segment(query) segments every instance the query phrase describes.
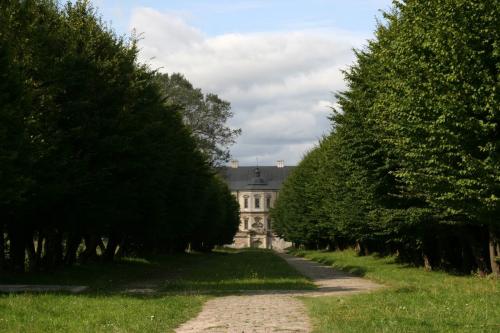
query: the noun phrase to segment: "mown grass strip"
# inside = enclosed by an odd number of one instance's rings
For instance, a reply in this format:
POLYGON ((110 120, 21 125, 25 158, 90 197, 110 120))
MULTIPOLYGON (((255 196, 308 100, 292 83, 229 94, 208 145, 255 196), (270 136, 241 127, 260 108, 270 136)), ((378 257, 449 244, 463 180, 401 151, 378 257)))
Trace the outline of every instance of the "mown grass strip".
POLYGON ((196 315, 200 310, 203 303, 209 297, 196 295, 189 296, 143 297, 127 295, 91 295, 35 294, 23 294, 19 295, 0 296, 0 332, 76 332, 170 332, 181 323, 196 315))
POLYGON ((500 281, 496 279, 481 278, 474 276, 459 276, 441 272, 426 272, 422 269, 397 263, 394 257, 357 256, 353 250, 336 252, 298 251, 294 253, 354 274, 372 279, 390 287, 372 293, 341 297, 304 298, 315 327, 315 332, 491 332, 500 332, 500 281))
POLYGON ((54 272, 18 275, 0 275, 0 283, 19 283, 89 285, 89 291, 78 295, 59 293, 45 293, 6 294, 0 295, 0 332, 172 332, 174 328, 196 315, 205 301, 214 296, 242 290, 267 290, 314 289, 313 284, 289 266, 285 261, 269 251, 249 250, 222 250, 211 253, 200 253, 165 256, 144 259, 126 258, 114 263, 96 263, 76 266, 54 272), (125 289, 151 288, 159 292, 147 295, 140 295, 124 293, 125 289))

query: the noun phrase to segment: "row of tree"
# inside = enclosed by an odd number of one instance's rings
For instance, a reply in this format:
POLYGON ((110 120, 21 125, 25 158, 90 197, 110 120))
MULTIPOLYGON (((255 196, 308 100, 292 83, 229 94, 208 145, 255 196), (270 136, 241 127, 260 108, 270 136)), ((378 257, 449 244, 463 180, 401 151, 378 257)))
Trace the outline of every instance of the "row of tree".
POLYGON ((473 270, 499 272, 500 242, 500 2, 485 0, 407 0, 394 2, 392 11, 385 13, 385 21, 378 26, 375 37, 364 49, 356 52, 357 61, 345 74, 348 88, 337 96, 340 108, 332 114, 333 130, 303 160, 286 182, 273 212, 275 229, 283 236, 299 245, 311 248, 341 248, 355 245, 362 254, 368 252, 397 253, 401 259, 424 265, 428 268, 437 267, 469 272, 473 270))
MULTIPOLYGON (((100 258, 111 260, 118 254, 146 254, 170 251, 183 251, 189 246, 194 249, 208 250, 216 245, 230 243, 239 223, 238 206, 223 181, 217 177, 213 167, 217 160, 227 158, 216 150, 218 145, 200 147, 199 140, 211 133, 196 132, 183 117, 193 99, 170 100, 179 92, 162 84, 164 77, 138 62, 136 39, 118 36, 102 22, 94 9, 85 1, 69 2, 63 6, 52 0, 0 1, 0 267, 16 270, 45 268, 100 258)), ((197 102, 199 106, 221 104, 224 108, 223 116, 200 120, 218 122, 221 129, 230 113, 228 104, 212 95, 197 102)), ((199 91, 188 85, 183 91, 199 91)), ((225 135, 238 135, 236 131, 225 135)))

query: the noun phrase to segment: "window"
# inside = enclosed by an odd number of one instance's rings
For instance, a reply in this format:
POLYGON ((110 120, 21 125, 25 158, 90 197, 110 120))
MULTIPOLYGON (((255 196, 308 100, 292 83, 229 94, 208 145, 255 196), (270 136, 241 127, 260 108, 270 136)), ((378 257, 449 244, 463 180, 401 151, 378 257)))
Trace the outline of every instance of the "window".
POLYGON ((248 223, 249 219, 248 218, 244 218, 244 230, 248 230, 248 223))
POLYGON ((257 197, 255 199, 255 208, 260 208, 260 199, 261 198, 257 197))
POLYGON ((271 230, 271 218, 268 218, 267 221, 267 229, 270 230, 271 230))
POLYGON ((245 196, 244 199, 244 208, 248 208, 248 196, 245 196))
POLYGON ((271 208, 271 197, 269 196, 267 197, 266 198, 266 208, 271 208))

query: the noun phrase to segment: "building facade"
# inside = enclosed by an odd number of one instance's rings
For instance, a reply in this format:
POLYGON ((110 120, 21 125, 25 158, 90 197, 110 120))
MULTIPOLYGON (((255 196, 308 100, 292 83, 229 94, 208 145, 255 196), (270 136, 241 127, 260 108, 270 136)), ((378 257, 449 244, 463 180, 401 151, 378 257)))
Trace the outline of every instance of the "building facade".
POLYGON ((272 221, 270 215, 270 211, 278 197, 281 186, 293 167, 289 166, 285 166, 283 161, 278 161, 277 166, 245 167, 240 167, 237 161, 232 161, 230 167, 224 168, 221 172, 222 176, 226 181, 232 193, 240 204, 240 225, 231 247, 240 248, 250 247, 281 250, 292 245, 275 235, 272 228, 272 221))

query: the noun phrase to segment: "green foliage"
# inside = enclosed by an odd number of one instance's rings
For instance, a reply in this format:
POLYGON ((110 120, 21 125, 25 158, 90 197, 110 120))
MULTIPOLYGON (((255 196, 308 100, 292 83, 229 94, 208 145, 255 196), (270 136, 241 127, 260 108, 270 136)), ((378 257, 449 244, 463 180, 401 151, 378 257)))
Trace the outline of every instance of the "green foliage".
POLYGON ((240 133, 242 129, 233 129, 227 126, 227 122, 233 115, 229 102, 222 100, 215 94, 210 93, 205 95, 199 88, 194 88, 192 85, 182 74, 176 73, 171 75, 165 74, 158 75, 158 80, 161 86, 167 105, 174 105, 179 106, 185 124, 190 128, 200 150, 213 166, 219 166, 230 159, 229 146, 233 144, 240 133))
MULTIPOLYGON (((500 229, 498 200, 500 187, 498 148, 499 102, 498 87, 500 60, 498 33, 500 8, 498 2, 456 0, 418 1, 394 2, 394 9, 385 15, 386 21, 378 26, 375 38, 362 50, 356 52, 357 61, 345 74, 347 90, 336 95, 340 110, 334 110, 332 117, 333 131, 301 163, 286 183, 278 201, 274 218, 287 228, 280 227, 280 234, 298 244, 308 247, 315 243, 326 243, 330 248, 356 245, 360 251, 398 252, 402 258, 429 266, 439 266, 467 271, 474 269, 486 270, 485 262, 499 251, 498 235, 500 229), (319 223, 311 215, 321 216, 323 227, 319 234, 310 238, 319 223)), ((491 260, 491 270, 500 274, 498 266, 491 260)))
POLYGON ((324 145, 323 141, 321 146, 311 151, 301 162, 299 166, 295 168, 289 178, 285 183, 279 197, 271 213, 274 221, 273 228, 276 233, 298 244, 303 244, 313 247, 321 247, 328 241, 330 232, 324 222, 327 220, 322 209, 322 203, 327 202, 329 197, 325 190, 328 184, 323 181, 327 181, 319 168, 323 152, 320 148, 324 145))
MULTIPOLYGON (((239 222, 236 204, 225 184, 218 180, 198 145, 199 141, 183 123, 180 105, 166 104, 155 72, 137 62, 136 40, 118 36, 104 24, 88 1, 69 2, 63 6, 51 0, 9 1, 0 3, 0 76, 0 236, 0 256, 12 269, 20 270, 54 266, 73 263, 76 259, 87 260, 96 258, 98 245, 103 259, 112 260, 115 254, 183 251, 192 242, 205 242, 207 248, 223 244, 232 237, 239 222), (203 226, 212 232, 200 233, 203 226)), ((209 122, 214 119, 206 118, 199 122, 209 122)))
POLYGON ((498 217, 500 207, 498 200, 500 185, 498 151, 498 110, 500 106, 498 96, 498 77, 500 62, 498 31, 500 6, 497 2, 481 1, 440 0, 436 1, 410 1, 404 6, 397 6, 398 13, 389 20, 396 20, 401 33, 395 34, 386 50, 386 56, 391 59, 386 88, 383 95, 384 103, 377 111, 390 122, 387 135, 401 159, 401 167, 396 173, 408 185, 409 190, 453 219, 465 219, 470 223, 483 224, 498 217))

